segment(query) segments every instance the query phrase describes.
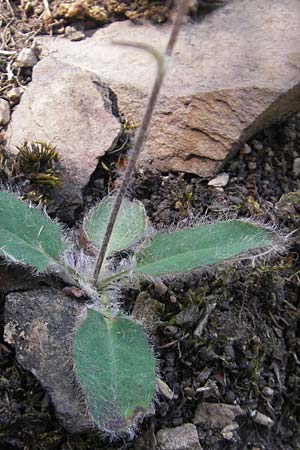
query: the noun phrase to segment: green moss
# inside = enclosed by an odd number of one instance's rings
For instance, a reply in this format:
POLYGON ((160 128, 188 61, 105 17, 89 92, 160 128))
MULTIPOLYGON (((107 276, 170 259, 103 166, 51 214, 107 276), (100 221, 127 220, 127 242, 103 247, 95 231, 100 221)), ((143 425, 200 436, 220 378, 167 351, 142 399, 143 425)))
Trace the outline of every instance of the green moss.
POLYGON ((48 203, 52 189, 62 187, 62 173, 60 169, 60 160, 56 148, 49 143, 41 141, 35 141, 30 143, 26 141, 18 147, 19 153, 13 157, 9 156, 3 149, 0 152, 0 176, 3 181, 8 181, 18 185, 23 198, 33 201, 35 203, 48 203))

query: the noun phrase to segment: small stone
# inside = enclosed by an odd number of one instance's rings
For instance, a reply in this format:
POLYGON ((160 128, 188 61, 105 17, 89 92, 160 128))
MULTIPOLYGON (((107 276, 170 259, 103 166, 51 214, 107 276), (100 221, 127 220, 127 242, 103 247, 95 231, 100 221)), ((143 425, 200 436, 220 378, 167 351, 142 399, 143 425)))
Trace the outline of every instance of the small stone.
POLYGON ((224 427, 221 432, 222 434, 225 433, 231 432, 237 430, 239 428, 239 424, 236 422, 232 422, 232 423, 224 427))
POLYGON ((231 440, 234 436, 233 432, 229 432, 225 433, 222 432, 222 434, 223 438, 227 440, 231 440))
POLYGON ((251 170, 255 170, 256 168, 256 162, 251 162, 251 160, 248 164, 248 168, 251 170))
POLYGON ((162 380, 160 378, 156 377, 156 384, 157 388, 162 395, 166 398, 170 400, 172 400, 174 397, 174 393, 170 387, 162 380))
POLYGON ((235 351, 233 346, 229 344, 225 346, 224 350, 227 356, 232 360, 236 359, 235 358, 235 351))
POLYGON ((227 185, 229 180, 229 174, 227 173, 221 173, 208 182, 208 186, 219 187, 223 187, 227 185))
POLYGON ((298 157, 299 158, 295 158, 293 162, 293 172, 295 176, 298 176, 300 173, 300 158, 298 157))
POLYGON ((231 390, 227 391, 224 398, 226 402, 230 404, 234 403, 235 399, 236 401, 236 396, 234 392, 231 390))
POLYGON ((15 87, 11 89, 6 93, 7 98, 13 102, 16 102, 20 98, 24 91, 24 88, 20 87, 15 87))
POLYGON ((138 295, 135 302, 132 313, 132 317, 136 320, 140 321, 143 325, 150 335, 154 335, 157 327, 158 320, 158 316, 156 312, 155 303, 155 299, 151 298, 151 296, 145 291, 141 291, 138 295))
POLYGON ((170 302, 175 304, 176 302, 177 304, 177 299, 175 295, 171 294, 173 295, 170 295, 170 302))
POLYGON ((65 30, 65 37, 72 41, 79 41, 85 38, 85 35, 83 31, 76 29, 76 27, 72 26, 67 26, 65 30))
POLYGON ((165 295, 168 290, 168 287, 161 281, 157 281, 159 280, 155 281, 155 285, 154 288, 156 293, 160 295, 165 295))
POLYGON ((252 141, 252 146, 253 146, 255 150, 259 151, 263 150, 263 144, 255 140, 252 141))
POLYGON ((202 450, 199 440, 196 426, 190 423, 189 423, 173 428, 166 428, 159 431, 156 436, 159 450, 202 450))
POLYGON ((247 154, 251 154, 252 150, 251 146, 248 144, 246 142, 242 148, 242 154, 247 155, 247 154))
POLYGON ((264 395, 268 397, 272 397, 274 393, 274 390, 267 386, 265 388, 264 386, 263 393, 264 395))
POLYGON ((256 411, 256 412, 253 416, 253 420, 257 423, 259 424, 267 427, 270 428, 274 425, 274 421, 269 417, 263 414, 258 411, 256 411))
POLYGON ((16 61, 19 67, 28 68, 32 67, 36 65, 38 61, 38 58, 35 53, 31 48, 23 48, 19 54, 16 61))
POLYGON ((236 405, 231 405, 219 403, 209 403, 203 402, 198 405, 193 419, 193 423, 197 425, 200 424, 204 424, 212 428, 221 429, 227 426, 232 424, 234 420, 237 416, 243 416, 247 413, 240 407, 236 405))
POLYGON ((203 398, 206 399, 212 397, 215 399, 220 397, 220 393, 216 381, 209 379, 208 379, 204 387, 207 390, 204 390, 203 394, 203 398))
POLYGON ((4 99, 0 98, 0 126, 5 125, 9 122, 10 118, 10 106, 8 101, 4 99))
POLYGON ((193 324, 199 319, 200 315, 198 305, 192 304, 191 304, 178 313, 175 317, 176 319, 176 323, 179 325, 189 324, 191 325, 193 324))

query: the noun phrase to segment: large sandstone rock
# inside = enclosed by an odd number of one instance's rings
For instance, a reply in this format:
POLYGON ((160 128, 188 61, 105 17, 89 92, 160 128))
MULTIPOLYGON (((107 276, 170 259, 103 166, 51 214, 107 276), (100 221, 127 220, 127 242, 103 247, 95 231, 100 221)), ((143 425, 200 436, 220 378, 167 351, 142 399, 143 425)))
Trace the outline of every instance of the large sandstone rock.
POLYGON ((26 140, 30 141, 39 140, 49 142, 57 147, 58 152, 62 159, 66 172, 65 182, 72 185, 68 195, 70 197, 75 185, 77 192, 87 184, 92 173, 96 168, 99 157, 112 148, 121 131, 120 121, 113 115, 109 89, 99 79, 95 74, 53 58, 49 57, 38 63, 33 71, 33 79, 23 96, 20 104, 12 115, 12 120, 7 132, 7 137, 10 148, 13 152, 17 152, 16 146, 21 144, 26 140))
MULTIPOLYGON (((200 23, 186 24, 182 29, 156 111, 150 134, 143 156, 144 161, 152 161, 158 169, 186 171, 206 176, 214 174, 243 142, 260 129, 284 118, 300 108, 300 72, 299 68, 300 14, 299 0, 234 0, 226 6, 203 18, 200 23)), ((82 42, 71 42, 60 37, 45 37, 40 40, 46 48, 45 54, 50 55, 43 62, 45 69, 51 62, 51 55, 75 67, 93 71, 110 86, 117 96, 119 107, 126 117, 139 123, 153 78, 154 64, 149 56, 140 50, 110 45, 111 39, 115 38, 145 42, 162 50, 165 46, 170 30, 170 25, 158 26, 147 24, 140 26, 127 22, 113 24, 97 31, 82 42)), ((85 133, 81 140, 88 144, 89 137, 85 133)), ((82 102, 86 94, 82 91, 82 102)), ((63 77, 63 71, 58 76, 63 77)))

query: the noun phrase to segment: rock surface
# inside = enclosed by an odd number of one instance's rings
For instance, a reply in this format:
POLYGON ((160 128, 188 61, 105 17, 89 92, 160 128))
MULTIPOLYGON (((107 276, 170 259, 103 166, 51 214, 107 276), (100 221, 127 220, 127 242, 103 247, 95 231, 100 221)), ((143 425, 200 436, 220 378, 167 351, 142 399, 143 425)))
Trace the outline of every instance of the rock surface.
POLYGON ((74 299, 66 296, 61 291, 51 288, 19 293, 13 293, 7 296, 5 307, 5 341, 15 347, 17 361, 23 368, 30 371, 40 382, 51 398, 58 418, 65 429, 72 433, 81 433, 91 430, 89 419, 85 412, 85 408, 80 399, 79 389, 75 382, 71 359, 71 338, 75 323, 83 312, 84 306, 74 299))
MULTIPOLYGON (((287 116, 300 108, 300 72, 299 67, 300 13, 299 0, 284 0, 277 2, 270 0, 236 0, 204 17, 200 23, 187 24, 182 28, 176 47, 172 64, 169 69, 143 155, 144 162, 153 161, 153 165, 163 171, 174 170, 190 172, 205 176, 214 175, 243 142, 259 130, 287 116)), ((127 22, 120 22, 98 30, 82 42, 71 42, 62 38, 44 37, 39 40, 46 48, 45 55, 49 54, 76 67, 94 71, 109 85, 117 96, 119 109, 127 118, 139 123, 153 78, 154 64, 149 55, 138 49, 110 45, 113 38, 149 43, 161 50, 165 47, 170 31, 170 25, 158 26, 147 24, 140 26, 127 22)), ((47 57, 43 65, 51 64, 51 59, 47 57)), ((82 91, 82 100, 86 94, 82 91)))
POLYGON ((28 68, 32 67, 36 65, 38 61, 38 58, 34 51, 30 48, 23 48, 19 54, 16 61, 19 67, 28 68))
POLYGON ((10 119, 10 107, 9 102, 4 99, 0 98, 0 126, 2 126, 8 123, 10 119))
POLYGON ((16 291, 21 290, 32 289, 37 286, 38 283, 43 280, 43 276, 38 276, 33 274, 29 268, 25 266, 19 266, 10 264, 6 264, 4 260, 0 260, 0 294, 5 294, 16 291))
POLYGON ((173 428, 166 428, 159 431, 156 436, 157 438, 158 450, 202 450, 199 440, 196 426, 190 423, 189 423, 173 428))
POLYGON ((102 83, 96 75, 51 57, 43 60, 36 65, 33 71, 33 80, 23 95, 20 103, 16 108, 6 135, 11 151, 17 153, 16 145, 22 144, 25 140, 29 141, 40 140, 48 142, 54 145, 63 161, 66 171, 65 183, 73 187, 69 190, 78 192, 88 183, 90 176, 97 166, 98 160, 105 152, 112 148, 120 133, 121 127, 118 119, 113 115, 109 89, 102 83))
POLYGON ((238 406, 219 403, 211 403, 201 402, 197 408, 193 419, 193 423, 197 425, 204 424, 212 428, 221 429, 227 426, 231 425, 236 417, 246 415, 246 412, 242 408, 238 406))

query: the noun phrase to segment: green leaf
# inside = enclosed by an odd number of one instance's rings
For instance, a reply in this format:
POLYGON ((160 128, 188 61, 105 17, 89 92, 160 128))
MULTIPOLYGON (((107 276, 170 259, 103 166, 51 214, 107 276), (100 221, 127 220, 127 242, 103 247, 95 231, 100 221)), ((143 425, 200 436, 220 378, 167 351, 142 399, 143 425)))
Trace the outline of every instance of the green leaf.
POLYGON ((250 223, 246 221, 236 220, 232 220, 202 225, 194 228, 172 232, 167 234, 157 234, 149 244, 137 254, 137 262, 133 272, 149 275, 161 275, 171 273, 187 272, 204 266, 208 266, 236 256, 240 254, 247 254, 250 250, 261 249, 266 249, 273 246, 275 239, 275 233, 269 231, 261 226, 250 223))
POLYGON ((118 433, 125 431, 136 422, 139 417, 146 412, 152 400, 155 387, 155 361, 143 332, 142 326, 122 316, 108 319, 98 312, 92 309, 87 309, 87 316, 81 323, 73 336, 73 358, 75 370, 83 392, 90 416, 95 424, 102 430, 118 433))
MULTIPOLYGON (((142 203, 136 201, 132 202, 127 199, 123 199, 114 227, 107 251, 108 255, 114 252, 124 250, 139 240, 144 232, 145 226, 145 212, 142 203)), ((105 234, 107 224, 113 205, 114 200, 112 197, 108 197, 93 209, 90 215, 84 222, 84 230, 89 240, 98 248, 100 248, 105 234)))
POLYGON ((31 265, 40 271, 44 270, 46 267, 57 262, 64 248, 61 229, 59 225, 53 222, 44 214, 36 208, 32 207, 20 200, 15 195, 5 192, 0 192, 0 254, 18 263, 31 265))

